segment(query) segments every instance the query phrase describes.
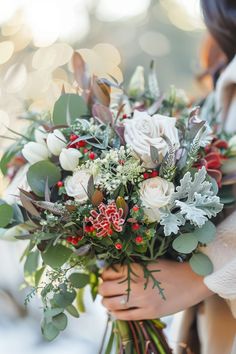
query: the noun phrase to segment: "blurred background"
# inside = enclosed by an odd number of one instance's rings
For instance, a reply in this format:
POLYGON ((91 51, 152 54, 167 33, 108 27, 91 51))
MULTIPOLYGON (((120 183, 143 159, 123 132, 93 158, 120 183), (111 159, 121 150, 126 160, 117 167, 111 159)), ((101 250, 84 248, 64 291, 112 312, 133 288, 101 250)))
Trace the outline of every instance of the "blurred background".
MULTIPOLYGON (((67 93, 75 91, 72 68, 70 62, 74 50, 79 51, 88 65, 90 72, 103 77, 114 76, 120 83, 124 80, 128 82, 136 65, 141 65, 148 70, 151 60, 155 60, 160 86, 163 92, 172 84, 187 91, 189 96, 204 96, 206 88, 196 83, 195 77, 201 71, 200 48, 205 35, 205 28, 203 24, 198 0, 0 0, 0 157, 5 147, 13 141, 3 138, 16 136, 9 132, 9 128, 19 131, 23 129, 25 122, 16 118, 27 109, 41 112, 49 110, 60 94, 63 84, 67 93)), ((40 306, 35 299, 27 309, 23 306, 25 291, 18 291, 23 278, 19 260, 23 245, 13 242, 0 241, 0 354, 66 353, 95 354, 104 328, 105 312, 100 306, 93 306, 88 294, 88 314, 80 321, 72 321, 64 336, 51 344, 43 342, 40 332, 40 306)), ((0 197, 3 193, 8 183, 0 174, 0 197)))

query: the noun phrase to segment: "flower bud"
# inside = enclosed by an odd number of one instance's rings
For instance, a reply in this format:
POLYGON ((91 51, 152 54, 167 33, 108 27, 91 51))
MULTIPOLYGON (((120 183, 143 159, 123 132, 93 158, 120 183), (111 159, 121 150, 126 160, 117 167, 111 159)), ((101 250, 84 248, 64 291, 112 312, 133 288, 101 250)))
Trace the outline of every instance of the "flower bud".
POLYGON ((231 152, 235 154, 236 152, 236 135, 235 135, 231 137, 228 142, 229 146, 231 152))
POLYGON ((35 142, 30 142, 26 144, 22 150, 22 153, 24 157, 30 164, 34 164, 35 163, 43 160, 47 160, 49 156, 49 152, 46 146, 42 144, 35 142))
POLYGON ((137 66, 137 67, 130 81, 129 86, 128 92, 131 97, 139 97, 144 93, 145 89, 144 70, 145 69, 141 66, 137 66))
POLYGON ((45 130, 43 126, 39 126, 34 132, 35 140, 37 143, 44 144, 45 146, 47 137, 48 134, 46 130, 45 130))
POLYGON ((53 132, 48 134, 47 139, 47 145, 49 150, 53 155, 58 156, 59 156, 62 150, 62 149, 66 147, 66 139, 64 135, 57 129, 56 128, 53 132))
POLYGON ((60 154, 59 159, 61 166, 64 170, 69 171, 73 171, 78 167, 79 163, 79 159, 82 155, 79 150, 78 150, 71 148, 67 149, 63 148, 60 154))

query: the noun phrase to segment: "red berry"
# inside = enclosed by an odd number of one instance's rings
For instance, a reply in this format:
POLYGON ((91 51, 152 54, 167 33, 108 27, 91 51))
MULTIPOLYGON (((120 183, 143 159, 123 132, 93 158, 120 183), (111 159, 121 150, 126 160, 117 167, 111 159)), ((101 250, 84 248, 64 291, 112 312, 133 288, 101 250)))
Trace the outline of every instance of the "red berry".
POLYGON ((70 135, 70 140, 71 142, 75 141, 78 137, 77 135, 73 134, 70 135))
POLYGON ((118 243, 115 244, 115 248, 118 250, 120 250, 124 247, 123 246, 122 244, 118 242, 118 243))
POLYGON ((111 236, 113 234, 113 230, 111 229, 110 229, 106 232, 108 233, 106 234, 111 236))
POLYGON ((78 238, 77 237, 73 237, 71 242, 73 245, 77 245, 78 243, 78 238))
POLYGON ((123 119, 127 119, 128 117, 128 115, 127 114, 123 114, 122 117, 123 119))
POLYGON ((77 236, 77 240, 80 241, 83 239, 83 236, 77 236))
POLYGON ((90 225, 86 225, 85 227, 85 231, 86 233, 90 233, 94 231, 95 230, 93 226, 90 225))
POLYGON ((158 172, 158 171, 153 170, 151 174, 151 177, 157 177, 159 175, 158 172))
POLYGON ((139 211, 139 207, 136 205, 134 206, 132 207, 134 208, 132 208, 134 212, 138 212, 139 211))
POLYGON ((73 237, 71 236, 69 236, 66 238, 67 242, 71 243, 73 239, 73 237))
POLYGON ((86 141, 82 140, 76 143, 76 147, 79 148, 84 147, 86 145, 86 141))
POLYGON ((59 188, 63 187, 64 184, 63 181, 59 181, 58 180, 57 185, 59 188))
POLYGON ((138 223, 134 223, 133 225, 132 223, 132 230, 135 231, 139 230, 140 229, 140 225, 138 223))
POLYGON ((148 179, 150 176, 150 174, 146 172, 143 174, 143 178, 146 179, 148 179))
POLYGON ((90 152, 89 155, 89 159, 94 160, 96 156, 97 155, 93 152, 90 152))
POLYGON ((142 236, 138 236, 135 238, 135 242, 139 244, 143 242, 143 237, 142 236))
POLYGON ((89 151, 86 147, 84 150, 83 150, 84 155, 85 154, 89 151))

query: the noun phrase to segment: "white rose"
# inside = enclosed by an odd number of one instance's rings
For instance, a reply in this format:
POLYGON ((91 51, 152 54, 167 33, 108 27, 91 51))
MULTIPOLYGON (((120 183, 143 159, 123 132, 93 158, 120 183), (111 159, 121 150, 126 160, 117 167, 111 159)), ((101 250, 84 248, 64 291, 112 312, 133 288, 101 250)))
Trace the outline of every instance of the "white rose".
POLYGON ((159 177, 155 177, 146 180, 141 183, 140 192, 140 198, 144 207, 145 216, 146 215, 150 222, 159 221, 160 219, 160 213, 159 209, 168 205, 171 196, 174 192, 174 184, 163 179, 159 177))
POLYGON ((56 129, 53 132, 48 134, 47 139, 47 144, 48 148, 53 155, 58 156, 59 156, 62 150, 62 149, 66 147, 66 139, 64 135, 62 134, 60 130, 56 129))
POLYGON ((229 147, 231 151, 231 152, 236 153, 236 135, 232 136, 229 140, 228 145, 229 143, 229 147))
POLYGON ((164 157, 168 150, 168 146, 166 142, 162 137, 164 135, 169 139, 176 149, 179 147, 178 129, 175 127, 176 119, 171 117, 162 116, 157 114, 153 116, 149 116, 147 112, 135 111, 132 119, 125 121, 125 130, 124 135, 126 143, 137 153, 144 163, 145 167, 154 169, 155 165, 151 159, 150 150, 150 146, 154 146, 158 151, 160 160, 164 157))
POLYGON ((50 154, 46 146, 42 144, 35 142, 30 142, 26 144, 25 144, 22 150, 22 153, 24 157, 30 164, 34 164, 35 163, 43 160, 47 160, 50 154))
POLYGON ((73 173, 73 175, 66 178, 65 183, 64 182, 66 192, 68 196, 74 197, 75 200, 81 203, 85 203, 88 199, 87 190, 88 186, 88 182, 91 176, 90 172, 87 170, 79 170, 73 173))
POLYGON ((35 141, 38 143, 45 145, 46 143, 47 136, 48 134, 44 127, 43 126, 39 126, 36 130, 35 128, 34 137, 35 135, 35 141))
POLYGON ((60 154, 59 158, 60 164, 63 169, 67 171, 73 171, 77 168, 79 164, 79 160, 82 156, 81 152, 78 150, 71 148, 67 149, 63 148, 60 154))

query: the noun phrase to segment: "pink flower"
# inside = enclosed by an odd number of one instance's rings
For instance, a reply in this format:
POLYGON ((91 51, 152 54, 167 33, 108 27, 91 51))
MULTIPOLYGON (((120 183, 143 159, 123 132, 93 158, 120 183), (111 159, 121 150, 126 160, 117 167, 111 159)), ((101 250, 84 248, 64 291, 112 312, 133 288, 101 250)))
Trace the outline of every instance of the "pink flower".
POLYGON ((91 216, 87 217, 85 220, 86 223, 91 223, 94 228, 96 231, 96 235, 99 237, 105 237, 112 234, 113 230, 117 232, 121 232, 123 230, 122 227, 125 221, 122 217, 124 212, 122 208, 118 209, 115 203, 116 202, 111 202, 110 204, 106 205, 102 202, 98 207, 99 212, 98 213, 95 209, 90 212, 91 216))

